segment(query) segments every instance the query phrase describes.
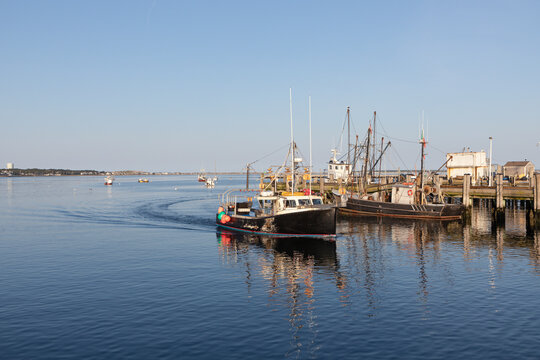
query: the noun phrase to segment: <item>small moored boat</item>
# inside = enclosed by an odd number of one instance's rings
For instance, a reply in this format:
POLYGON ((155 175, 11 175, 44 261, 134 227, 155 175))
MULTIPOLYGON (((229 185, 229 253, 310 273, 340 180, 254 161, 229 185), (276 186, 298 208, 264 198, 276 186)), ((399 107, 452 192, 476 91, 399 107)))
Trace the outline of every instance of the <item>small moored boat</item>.
POLYGON ((104 181, 104 185, 113 185, 114 177, 115 176, 110 175, 106 177, 105 177, 104 181))
POLYGON ((207 181, 207 177, 205 172, 203 171, 205 170, 200 170, 202 171, 198 174, 197 181, 200 182, 205 182, 207 181))

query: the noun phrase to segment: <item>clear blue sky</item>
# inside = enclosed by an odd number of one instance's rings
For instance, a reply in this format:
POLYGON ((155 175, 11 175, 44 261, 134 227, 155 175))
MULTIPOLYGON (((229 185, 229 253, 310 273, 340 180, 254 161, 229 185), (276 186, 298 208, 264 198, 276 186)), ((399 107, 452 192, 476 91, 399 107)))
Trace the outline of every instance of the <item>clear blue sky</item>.
MULTIPOLYGON (((241 170, 245 163, 260 159, 289 143, 289 88, 293 88, 293 111, 296 139, 307 159, 308 155, 308 96, 312 97, 314 168, 324 168, 332 147, 338 144, 347 106, 351 107, 353 125, 363 138, 374 110, 389 137, 417 142, 420 117, 424 110, 429 143, 428 167, 435 168, 444 163, 445 152, 489 149, 489 136, 494 136, 494 162, 529 159, 540 166, 540 67, 540 1, 172 1, 156 0, 102 1, 0 1, 0 118, 2 138, 0 145, 0 168, 10 161, 20 168, 34 167, 111 170, 130 169, 160 171, 214 170, 241 170)), ((394 140, 387 167, 418 167, 419 145, 394 140)), ((286 149, 256 163, 257 170, 282 162, 286 149)))

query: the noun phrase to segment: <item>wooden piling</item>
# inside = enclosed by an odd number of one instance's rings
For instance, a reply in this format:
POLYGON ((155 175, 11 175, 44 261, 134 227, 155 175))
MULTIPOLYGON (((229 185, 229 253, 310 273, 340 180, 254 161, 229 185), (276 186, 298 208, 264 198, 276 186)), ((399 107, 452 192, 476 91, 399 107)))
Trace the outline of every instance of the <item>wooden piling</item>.
POLYGON ((468 223, 470 223, 471 218, 472 202, 470 196, 471 179, 471 175, 470 174, 466 174, 464 175, 463 184, 463 189, 462 194, 463 192, 462 203, 465 208, 465 210, 463 214, 463 219, 468 223))
POLYGON ((533 191, 532 212, 531 214, 532 218, 532 224, 536 229, 540 228, 540 173, 535 173, 533 179, 533 191))
POLYGON ((500 226, 504 226, 505 220, 505 201, 503 195, 503 175, 500 173, 495 175, 496 189, 496 193, 495 206, 493 210, 493 221, 494 225, 500 226))
POLYGON ((470 197, 471 177, 471 174, 466 174, 464 175, 463 184, 463 196, 462 201, 463 205, 467 208, 470 208, 471 204, 470 197))

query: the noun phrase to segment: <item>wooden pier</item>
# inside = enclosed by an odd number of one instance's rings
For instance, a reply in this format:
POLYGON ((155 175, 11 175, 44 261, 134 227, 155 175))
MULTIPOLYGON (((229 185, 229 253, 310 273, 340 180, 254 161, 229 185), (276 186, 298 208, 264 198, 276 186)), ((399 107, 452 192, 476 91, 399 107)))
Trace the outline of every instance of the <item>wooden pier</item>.
MULTIPOLYGON (((519 204, 527 209, 527 229, 540 229, 540 173, 536 173, 527 181, 512 183, 503 179, 503 174, 497 174, 494 179, 493 186, 481 185, 472 185, 471 176, 467 175, 458 181, 454 180, 450 183, 437 175, 433 175, 433 184, 438 190, 443 198, 448 202, 460 201, 467 209, 464 216, 466 221, 470 218, 471 210, 474 201, 478 199, 492 202, 493 216, 492 225, 497 226, 505 226, 505 209, 508 204, 514 205, 519 204)), ((341 181, 328 180, 324 174, 311 174, 311 187, 313 191, 324 194, 330 199, 332 190, 345 189, 351 191, 358 191, 358 181, 354 181, 354 185, 346 185, 341 181)), ((376 183, 369 184, 366 189, 368 193, 390 188, 393 183, 403 181, 412 182, 412 175, 392 174, 376 178, 376 183)), ((260 188, 271 186, 271 181, 275 180, 274 186, 278 190, 289 190, 287 182, 283 176, 273 179, 261 173, 260 182, 260 188)), ((301 176, 300 188, 309 188, 309 177, 301 176)))
POLYGON ((495 177, 494 186, 471 186, 471 180, 470 175, 465 175, 463 181, 462 185, 449 185, 445 184, 441 185, 441 192, 445 197, 452 198, 461 198, 463 203, 469 211, 472 205, 473 199, 488 199, 494 202, 493 211, 493 219, 495 224, 504 226, 505 217, 505 209, 508 203, 523 202, 527 212, 527 226, 533 228, 540 228, 540 174, 536 173, 529 181, 528 184, 513 185, 503 180, 503 175, 498 173, 495 177))

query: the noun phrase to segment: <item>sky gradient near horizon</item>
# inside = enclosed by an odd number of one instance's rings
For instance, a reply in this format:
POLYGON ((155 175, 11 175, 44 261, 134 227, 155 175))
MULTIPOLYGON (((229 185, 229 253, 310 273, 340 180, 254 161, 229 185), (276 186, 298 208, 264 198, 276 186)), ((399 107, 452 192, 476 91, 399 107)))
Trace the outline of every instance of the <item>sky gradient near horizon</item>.
POLYGON ((384 165, 390 169, 419 167, 419 128, 423 112, 428 141, 427 167, 438 168, 445 160, 445 152, 489 150, 489 136, 493 137, 493 162, 502 164, 510 160, 531 160, 540 169, 540 27, 540 1, 270 1, 175 1, 153 0, 107 1, 0 1, 0 116, 3 134, 0 149, 0 168, 13 161, 18 168, 60 168, 110 170, 187 171, 199 170, 240 171, 250 161, 259 170, 283 162, 290 137, 289 91, 292 87, 295 138, 306 160, 309 156, 308 95, 312 97, 313 159, 315 171, 326 167, 331 147, 339 147, 347 105, 351 108, 352 127, 362 139, 376 110, 379 134, 393 142, 384 165))

